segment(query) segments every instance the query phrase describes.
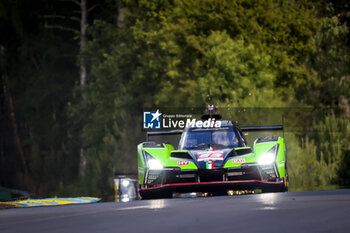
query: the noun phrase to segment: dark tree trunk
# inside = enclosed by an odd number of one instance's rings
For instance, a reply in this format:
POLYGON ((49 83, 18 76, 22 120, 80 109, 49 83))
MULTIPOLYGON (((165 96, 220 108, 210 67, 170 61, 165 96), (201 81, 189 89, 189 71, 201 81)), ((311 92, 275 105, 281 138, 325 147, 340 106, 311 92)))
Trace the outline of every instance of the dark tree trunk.
MULTIPOLYGON (((80 21, 80 84, 82 93, 82 97, 83 105, 86 100, 87 97, 84 88, 86 83, 87 75, 85 59, 86 44, 87 40, 86 36, 87 16, 88 12, 87 5, 87 0, 81 0, 80 3, 81 18, 80 21)), ((86 165, 86 157, 84 152, 84 148, 83 146, 84 142, 83 141, 80 150, 80 160, 79 173, 80 177, 85 175, 86 165)))
POLYGON ((4 96, 7 103, 8 104, 9 112, 10 119, 13 130, 13 137, 15 146, 19 156, 19 158, 21 162, 23 170, 25 176, 28 176, 28 169, 26 164, 24 152, 22 148, 21 141, 18 131, 18 127, 16 119, 16 117, 14 109, 13 99, 8 86, 8 77, 5 71, 4 59, 5 55, 5 50, 4 46, 0 45, 1 64, 2 72, 1 77, 2 75, 3 90, 4 96))

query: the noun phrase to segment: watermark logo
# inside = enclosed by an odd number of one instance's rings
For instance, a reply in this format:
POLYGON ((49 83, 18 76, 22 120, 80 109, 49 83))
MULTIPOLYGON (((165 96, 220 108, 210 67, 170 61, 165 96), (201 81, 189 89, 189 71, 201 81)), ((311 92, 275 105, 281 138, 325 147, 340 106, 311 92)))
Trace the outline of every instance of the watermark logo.
POLYGON ((201 120, 198 120, 190 114, 173 114, 161 113, 159 109, 156 111, 143 111, 143 129, 149 130, 150 129, 169 129, 169 130, 173 129, 196 128, 221 128, 221 121, 214 118, 209 118, 208 115, 203 115, 208 117, 201 120))
POLYGON ((160 129, 161 127, 161 117, 162 113, 158 112, 160 111, 158 109, 157 111, 143 112, 143 128, 146 129, 160 129))

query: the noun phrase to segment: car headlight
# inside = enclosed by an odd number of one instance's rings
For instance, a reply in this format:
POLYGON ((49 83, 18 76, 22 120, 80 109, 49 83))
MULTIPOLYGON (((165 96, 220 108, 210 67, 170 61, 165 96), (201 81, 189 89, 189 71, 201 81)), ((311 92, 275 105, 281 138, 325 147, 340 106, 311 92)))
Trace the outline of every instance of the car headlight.
POLYGON ((272 164, 275 160, 275 153, 273 152, 268 152, 261 154, 258 160, 258 164, 261 165, 268 165, 272 164))
POLYGON ((130 182, 129 180, 125 179, 123 179, 121 183, 124 187, 125 187, 129 186, 130 182))
POLYGON ((154 159, 149 159, 147 162, 148 168, 152 170, 159 170, 163 169, 163 166, 161 162, 157 159, 153 158, 154 159))
POLYGON ((159 170, 163 169, 163 165, 160 160, 157 159, 152 157, 150 154, 144 151, 145 156, 147 161, 147 165, 148 169, 153 170, 159 170))

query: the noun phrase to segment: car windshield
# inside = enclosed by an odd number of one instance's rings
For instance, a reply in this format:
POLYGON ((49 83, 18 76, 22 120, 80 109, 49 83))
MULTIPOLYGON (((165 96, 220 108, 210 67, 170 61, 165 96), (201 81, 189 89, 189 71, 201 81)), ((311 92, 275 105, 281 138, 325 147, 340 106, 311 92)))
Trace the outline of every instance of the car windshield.
POLYGON ((210 129, 191 129, 184 133, 181 139, 180 144, 180 149, 203 149, 211 147, 220 148, 224 148, 228 147, 232 148, 240 146, 240 144, 234 131, 227 127, 228 128, 210 129))

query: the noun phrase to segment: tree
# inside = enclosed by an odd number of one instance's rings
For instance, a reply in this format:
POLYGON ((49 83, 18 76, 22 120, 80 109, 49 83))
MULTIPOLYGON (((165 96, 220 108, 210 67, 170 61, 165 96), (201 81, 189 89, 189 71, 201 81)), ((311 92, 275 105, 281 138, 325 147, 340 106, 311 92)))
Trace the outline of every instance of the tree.
MULTIPOLYGON (((245 47, 253 46, 258 54, 264 55, 269 54, 270 60, 266 69, 270 69, 275 77, 273 82, 278 91, 279 97, 286 101, 294 96, 294 90, 301 86, 306 88, 316 81, 314 73, 306 67, 304 61, 307 54, 314 50, 313 36, 318 27, 318 22, 315 18, 316 13, 311 4, 298 2, 281 3, 274 1, 265 1, 261 2, 251 1, 206 1, 202 3, 194 0, 190 1, 165 1, 158 3, 142 1, 135 3, 131 1, 127 1, 126 25, 131 28, 134 40, 128 41, 139 46, 134 50, 138 55, 139 65, 133 74, 135 80, 147 79, 146 85, 152 90, 156 89, 167 94, 169 90, 180 90, 181 95, 163 95, 155 102, 161 104, 174 104, 173 97, 182 96, 186 99, 199 89, 194 87, 199 81, 199 77, 216 63, 206 64, 205 53, 203 44, 213 32, 225 32, 234 41, 243 41, 245 47), (164 96, 171 97, 164 100, 164 96)), ((243 78, 240 83, 250 78, 243 78)), ((203 98, 198 104, 205 102, 203 98)), ((212 87, 206 86, 207 91, 212 87)), ((221 99, 226 99, 223 95, 221 99)), ((254 63, 257 59, 250 62, 254 63)), ((186 103, 190 105, 194 103, 186 103)))

